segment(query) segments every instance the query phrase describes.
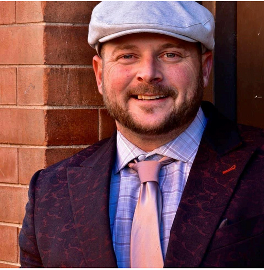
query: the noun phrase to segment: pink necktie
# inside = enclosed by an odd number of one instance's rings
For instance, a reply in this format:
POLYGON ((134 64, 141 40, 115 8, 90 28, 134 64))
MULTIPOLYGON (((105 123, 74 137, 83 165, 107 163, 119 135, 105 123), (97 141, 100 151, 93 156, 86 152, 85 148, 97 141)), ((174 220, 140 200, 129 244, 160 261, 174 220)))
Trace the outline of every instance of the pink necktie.
POLYGON ((135 163, 129 163, 128 166, 138 172, 139 177, 141 182, 139 198, 135 210, 131 232, 130 255, 131 267, 134 268, 144 267, 149 268, 161 268, 164 264, 160 241, 160 227, 162 204, 162 197, 159 186, 159 172, 162 166, 169 164, 175 160, 164 156, 163 158, 158 161, 153 160, 149 161, 143 161, 135 163))

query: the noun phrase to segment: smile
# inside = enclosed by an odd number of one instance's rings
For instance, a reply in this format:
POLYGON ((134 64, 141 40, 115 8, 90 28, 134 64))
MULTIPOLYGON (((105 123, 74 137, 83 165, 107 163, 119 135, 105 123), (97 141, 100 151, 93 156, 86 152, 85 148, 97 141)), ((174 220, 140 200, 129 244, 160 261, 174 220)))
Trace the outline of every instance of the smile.
POLYGON ((165 95, 161 95, 151 96, 145 95, 147 96, 143 95, 139 95, 134 97, 138 98, 136 99, 143 100, 152 100, 164 98, 167 97, 165 95))

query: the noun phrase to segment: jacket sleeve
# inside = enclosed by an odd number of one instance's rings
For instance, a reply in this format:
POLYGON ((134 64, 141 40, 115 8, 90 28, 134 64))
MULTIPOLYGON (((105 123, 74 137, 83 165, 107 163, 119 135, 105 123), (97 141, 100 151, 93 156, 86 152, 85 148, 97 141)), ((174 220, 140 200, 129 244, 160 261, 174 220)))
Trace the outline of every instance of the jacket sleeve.
POLYGON ((35 190, 36 182, 41 171, 36 172, 32 178, 30 183, 28 195, 29 199, 26 208, 26 213, 23 222, 22 228, 19 237, 20 255, 20 259, 21 267, 43 267, 37 244, 35 233, 34 215, 35 203, 35 190))

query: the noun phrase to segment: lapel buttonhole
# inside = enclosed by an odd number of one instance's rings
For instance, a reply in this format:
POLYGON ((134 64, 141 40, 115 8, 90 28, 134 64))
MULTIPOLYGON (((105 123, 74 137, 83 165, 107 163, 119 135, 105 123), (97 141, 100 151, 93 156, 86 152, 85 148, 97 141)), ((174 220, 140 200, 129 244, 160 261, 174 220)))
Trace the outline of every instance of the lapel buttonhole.
POLYGON ((226 170, 221 173, 225 174, 229 172, 236 169, 236 165, 233 165, 233 166, 226 170))

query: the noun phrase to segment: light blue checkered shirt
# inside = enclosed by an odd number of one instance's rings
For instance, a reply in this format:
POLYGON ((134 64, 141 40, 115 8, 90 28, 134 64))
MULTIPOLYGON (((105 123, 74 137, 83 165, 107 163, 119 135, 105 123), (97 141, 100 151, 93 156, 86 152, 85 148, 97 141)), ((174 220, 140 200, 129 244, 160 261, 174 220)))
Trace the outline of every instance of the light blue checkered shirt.
POLYGON ((161 245, 164 259, 166 253, 170 234, 170 230, 193 162, 197 152, 204 129, 206 125, 207 121, 201 108, 200 108, 195 118, 189 127, 175 139, 168 143, 152 151, 147 153, 134 145, 130 142, 119 132, 117 134, 117 151, 116 162, 112 172, 110 188, 110 223, 112 235, 113 245, 117 259, 118 267, 130 267, 130 238, 131 228, 135 207, 138 199, 140 186, 140 181, 137 174, 131 169, 125 166, 131 161, 141 155, 145 155, 145 160, 159 159, 163 156, 174 158, 175 162, 163 167, 160 172, 159 179, 159 183, 163 199, 163 204, 161 226, 160 230, 161 236, 161 245))

